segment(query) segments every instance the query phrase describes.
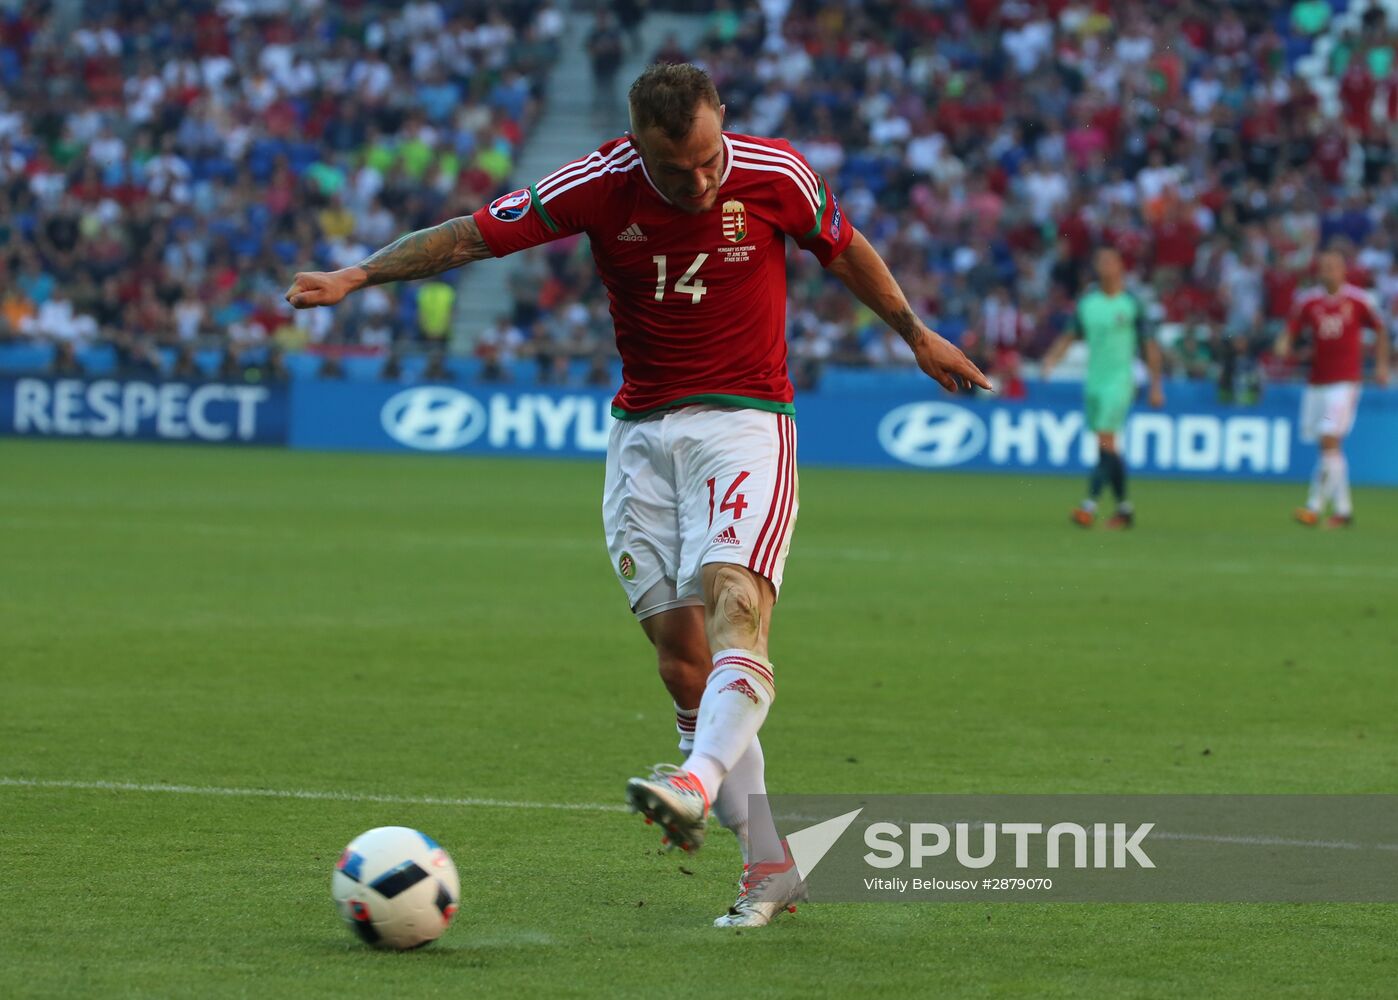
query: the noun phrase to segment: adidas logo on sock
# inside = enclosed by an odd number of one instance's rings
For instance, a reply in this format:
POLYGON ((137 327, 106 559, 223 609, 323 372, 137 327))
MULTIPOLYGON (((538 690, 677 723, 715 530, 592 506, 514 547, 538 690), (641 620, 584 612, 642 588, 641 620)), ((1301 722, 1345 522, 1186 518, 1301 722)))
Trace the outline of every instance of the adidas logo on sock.
POLYGON ((633 222, 622 233, 618 234, 617 239, 623 241, 634 241, 632 242, 646 241, 648 238, 641 230, 638 224, 633 222))
POLYGON ((741 542, 736 533, 734 527, 730 525, 713 538, 712 542, 718 544, 725 544, 740 545, 741 542))
POLYGON ((732 690, 737 692, 748 698, 755 704, 759 704, 759 699, 752 687, 745 678, 738 678, 728 684, 720 689, 720 693, 732 690))

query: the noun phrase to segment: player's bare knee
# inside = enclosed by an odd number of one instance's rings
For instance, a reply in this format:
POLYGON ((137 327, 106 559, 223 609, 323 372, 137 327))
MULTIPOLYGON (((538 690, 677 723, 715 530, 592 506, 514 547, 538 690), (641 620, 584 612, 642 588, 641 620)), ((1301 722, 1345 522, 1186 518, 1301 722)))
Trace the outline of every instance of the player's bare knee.
POLYGON ((742 567, 724 564, 718 566, 712 577, 706 608, 711 646, 715 648, 755 648, 762 633, 764 605, 761 581, 756 575, 742 567))

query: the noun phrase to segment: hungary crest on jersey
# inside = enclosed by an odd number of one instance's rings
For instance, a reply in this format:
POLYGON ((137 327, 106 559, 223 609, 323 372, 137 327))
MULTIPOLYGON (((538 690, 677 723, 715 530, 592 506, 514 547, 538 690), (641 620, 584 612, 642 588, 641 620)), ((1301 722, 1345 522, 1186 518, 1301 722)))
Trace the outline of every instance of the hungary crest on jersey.
POLYGON ((726 239, 733 243, 738 243, 745 239, 747 235, 745 207, 741 201, 729 200, 722 205, 722 223, 723 233, 726 239))

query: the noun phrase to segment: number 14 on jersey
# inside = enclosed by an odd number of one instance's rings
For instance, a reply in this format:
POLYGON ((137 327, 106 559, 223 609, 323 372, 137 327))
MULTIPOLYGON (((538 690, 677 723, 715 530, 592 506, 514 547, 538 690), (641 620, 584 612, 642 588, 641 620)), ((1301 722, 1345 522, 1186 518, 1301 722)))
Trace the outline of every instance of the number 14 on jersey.
MULTIPOLYGON (((690 295, 690 304, 697 304, 708 289, 703 282, 694 277, 710 255, 706 253, 699 253, 683 274, 675 283, 673 290, 677 293, 690 295)), ((666 293, 667 269, 667 258, 663 255, 655 255, 652 259, 658 269, 654 299, 658 302, 663 301, 666 293)))

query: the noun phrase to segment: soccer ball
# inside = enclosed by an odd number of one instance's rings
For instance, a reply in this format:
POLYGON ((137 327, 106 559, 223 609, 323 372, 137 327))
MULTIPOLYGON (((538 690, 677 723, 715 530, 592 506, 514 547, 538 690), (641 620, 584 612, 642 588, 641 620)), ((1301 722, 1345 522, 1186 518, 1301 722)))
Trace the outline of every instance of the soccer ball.
POLYGON ((411 828, 392 826, 371 829, 348 843, 332 874, 332 895, 346 924, 365 942, 378 947, 403 950, 420 947, 442 936, 458 907, 460 892, 458 872, 446 851, 430 837, 411 828))

